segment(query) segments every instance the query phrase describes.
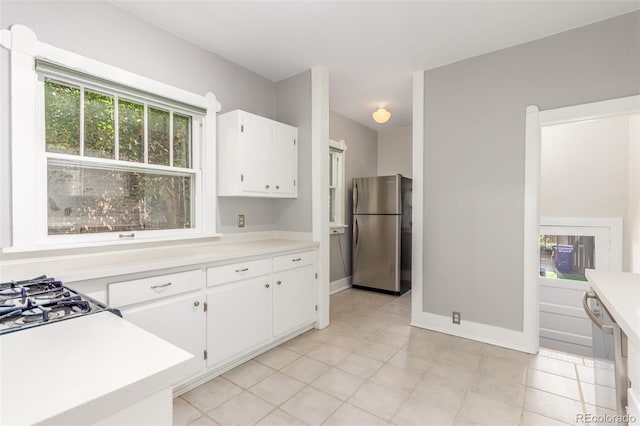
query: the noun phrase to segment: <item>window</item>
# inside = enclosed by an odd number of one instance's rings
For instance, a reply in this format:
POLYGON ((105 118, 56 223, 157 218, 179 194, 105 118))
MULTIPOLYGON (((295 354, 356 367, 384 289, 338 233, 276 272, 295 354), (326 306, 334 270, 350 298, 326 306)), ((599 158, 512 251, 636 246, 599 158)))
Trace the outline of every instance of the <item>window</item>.
POLYGON ((540 276, 545 278, 581 281, 587 281, 585 274, 585 269, 595 269, 595 236, 559 235, 543 235, 540 235, 540 276))
POLYGON ((343 233, 345 226, 345 157, 346 145, 344 141, 337 142, 330 140, 329 161, 329 215, 330 229, 332 233, 343 233))
POLYGON ((5 253, 114 244, 189 239, 216 236, 215 154, 216 114, 221 108, 213 94, 198 95, 38 41, 34 33, 24 26, 14 26, 0 42, 12 51, 11 72, 12 111, 11 118, 11 150, 12 154, 11 187, 12 231, 11 246, 2 248, 5 253))
POLYGON ((182 229, 194 228, 194 189, 196 172, 192 167, 192 123, 201 120, 199 116, 144 100, 113 90, 94 88, 89 84, 50 78, 46 73, 42 73, 44 96, 45 153, 47 160, 47 223, 48 235, 118 232, 126 232, 125 238, 131 238, 131 231, 182 229))

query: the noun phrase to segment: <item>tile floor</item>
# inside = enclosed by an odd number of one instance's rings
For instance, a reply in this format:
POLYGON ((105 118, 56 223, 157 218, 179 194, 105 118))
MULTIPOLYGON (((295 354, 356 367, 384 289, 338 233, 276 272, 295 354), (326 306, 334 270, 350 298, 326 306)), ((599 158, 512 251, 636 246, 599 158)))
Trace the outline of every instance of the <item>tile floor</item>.
POLYGON ((397 425, 557 425, 577 423, 576 413, 595 413, 593 376, 590 360, 547 351, 535 356, 409 326, 411 296, 394 297, 370 292, 350 289, 331 296, 331 325, 324 330, 312 330, 214 379, 174 400, 174 425, 181 425, 397 425))

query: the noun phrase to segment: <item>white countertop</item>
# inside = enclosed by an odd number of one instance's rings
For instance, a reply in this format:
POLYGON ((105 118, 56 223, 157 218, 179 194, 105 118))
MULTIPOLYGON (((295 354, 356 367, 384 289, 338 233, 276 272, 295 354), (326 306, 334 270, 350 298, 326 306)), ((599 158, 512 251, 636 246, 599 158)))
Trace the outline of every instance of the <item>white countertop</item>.
POLYGON ((174 245, 151 248, 128 248, 116 251, 30 257, 13 256, 14 258, 4 258, 1 263, 2 276, 0 281, 29 279, 41 275, 51 276, 66 283, 164 269, 188 266, 228 262, 244 258, 282 254, 298 251, 315 249, 319 244, 313 241, 270 238, 264 239, 234 242, 215 242, 174 245))
POLYGON ((606 308, 627 336, 630 342, 640 349, 640 274, 605 272, 593 270, 587 270, 586 273, 589 283, 606 308))
POLYGON ((101 312, 15 332, 0 336, 0 424, 5 425, 35 424, 41 422, 69 425, 90 423, 170 386, 181 377, 185 362, 192 358, 191 354, 168 343, 109 312, 101 312))

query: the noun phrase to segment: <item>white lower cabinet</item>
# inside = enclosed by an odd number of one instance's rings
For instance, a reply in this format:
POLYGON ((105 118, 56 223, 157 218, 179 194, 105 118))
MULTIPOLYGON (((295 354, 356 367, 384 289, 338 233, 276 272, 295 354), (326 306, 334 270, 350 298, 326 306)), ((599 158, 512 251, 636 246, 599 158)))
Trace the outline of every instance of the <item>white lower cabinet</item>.
POLYGON ((281 335, 313 322, 316 316, 315 305, 315 271, 313 266, 311 265, 273 274, 274 289, 273 292, 273 333, 274 337, 281 335))
POLYGON ((305 251, 297 253, 251 260, 241 260, 235 263, 206 267, 206 287, 204 269, 173 273, 108 284, 108 302, 112 307, 120 309, 125 319, 194 355, 183 380, 177 385, 181 386, 211 371, 224 368, 242 358, 259 352, 269 345, 309 328, 316 320, 316 251, 305 251))
POLYGON ((198 373, 204 369, 205 331, 205 314, 204 307, 205 297, 202 291, 204 276, 202 269, 175 273, 109 284, 108 289, 108 295, 109 303, 112 307, 120 309, 124 319, 192 354, 194 358, 190 360, 185 379, 198 373))
POLYGON ((236 356, 241 355, 268 342, 272 336, 272 298, 271 277, 267 275, 262 277, 239 281, 209 289, 207 293, 207 367, 215 366, 236 356))
POLYGON ((204 295, 200 293, 179 296, 129 309, 122 309, 123 318, 133 323, 147 331, 193 354, 194 358, 189 361, 188 376, 192 376, 204 369, 205 332, 204 295))

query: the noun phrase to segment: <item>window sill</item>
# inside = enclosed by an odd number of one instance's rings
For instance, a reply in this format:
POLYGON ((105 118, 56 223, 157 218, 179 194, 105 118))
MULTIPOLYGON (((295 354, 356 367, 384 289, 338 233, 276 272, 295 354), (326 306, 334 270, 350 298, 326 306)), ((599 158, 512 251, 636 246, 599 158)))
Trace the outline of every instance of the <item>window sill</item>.
POLYGON ((5 247, 0 250, 2 254, 41 253, 63 253, 66 251, 73 252, 77 250, 95 249, 101 251, 117 250, 130 246, 150 247, 168 245, 172 243, 180 243, 191 240, 195 241, 221 237, 223 234, 215 233, 205 235, 198 233, 194 233, 181 236, 174 235, 170 236, 150 237, 127 240, 123 239, 113 240, 89 241, 55 242, 51 242, 38 245, 19 247, 5 247))
POLYGON ((346 225, 330 225, 330 235, 339 234, 343 234, 348 226, 346 225))

